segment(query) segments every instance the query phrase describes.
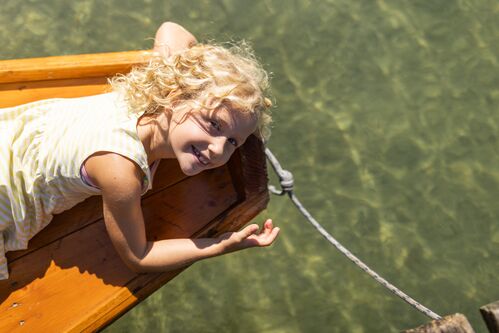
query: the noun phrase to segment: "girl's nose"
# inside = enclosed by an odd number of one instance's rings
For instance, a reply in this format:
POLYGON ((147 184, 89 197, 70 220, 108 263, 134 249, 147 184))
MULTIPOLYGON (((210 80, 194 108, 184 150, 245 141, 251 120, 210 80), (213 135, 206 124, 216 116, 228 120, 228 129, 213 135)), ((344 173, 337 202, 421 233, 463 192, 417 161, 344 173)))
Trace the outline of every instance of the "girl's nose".
POLYGON ((210 154, 210 159, 214 162, 226 162, 219 160, 224 158, 226 154, 226 148, 227 138, 226 138, 222 136, 218 137, 215 137, 208 147, 210 154))

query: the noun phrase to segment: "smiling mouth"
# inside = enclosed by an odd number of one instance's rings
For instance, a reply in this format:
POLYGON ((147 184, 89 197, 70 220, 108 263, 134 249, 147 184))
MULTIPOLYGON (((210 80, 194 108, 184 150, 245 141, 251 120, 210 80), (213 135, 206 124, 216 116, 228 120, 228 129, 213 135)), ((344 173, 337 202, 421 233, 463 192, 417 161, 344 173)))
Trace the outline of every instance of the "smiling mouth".
POLYGON ((200 163, 204 165, 208 165, 209 161, 204 157, 196 147, 192 146, 191 145, 194 154, 197 158, 200 163))

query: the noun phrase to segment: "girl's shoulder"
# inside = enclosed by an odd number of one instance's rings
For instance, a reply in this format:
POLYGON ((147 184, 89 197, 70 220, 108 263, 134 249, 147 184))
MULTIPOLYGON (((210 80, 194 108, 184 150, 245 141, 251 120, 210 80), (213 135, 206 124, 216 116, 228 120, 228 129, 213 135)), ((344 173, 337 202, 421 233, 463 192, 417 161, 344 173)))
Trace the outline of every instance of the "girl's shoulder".
POLYGON ((109 152, 97 152, 89 157, 84 163, 86 171, 90 180, 102 190, 102 194, 124 199, 136 196, 140 197, 142 190, 143 171, 134 161, 120 154, 109 152))

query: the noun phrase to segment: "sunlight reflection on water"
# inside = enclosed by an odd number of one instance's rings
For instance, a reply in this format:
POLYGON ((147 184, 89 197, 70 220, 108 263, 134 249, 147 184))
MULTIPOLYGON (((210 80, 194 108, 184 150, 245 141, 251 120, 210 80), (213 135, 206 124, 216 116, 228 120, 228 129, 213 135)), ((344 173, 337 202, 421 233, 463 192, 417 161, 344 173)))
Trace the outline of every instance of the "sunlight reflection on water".
MULTIPOLYGON (((499 7, 492 2, 458 1, 316 1, 298 0, 286 2, 267 0, 254 3, 243 1, 82 1, 70 3, 55 0, 22 2, 7 0, 0 15, 2 46, 1 58, 10 58, 115 51, 148 48, 157 26, 165 19, 180 22, 201 39, 246 39, 252 42, 267 69, 273 73, 273 93, 277 102, 274 133, 269 145, 285 167, 294 173, 296 194, 331 233, 379 273, 439 314, 465 313, 477 331, 484 330, 477 307, 499 299, 498 267, 499 247, 499 150, 497 135, 499 126, 498 25, 499 7)), ((181 332, 391 332, 420 325, 428 319, 388 293, 340 255, 315 233, 284 198, 273 198, 268 209, 258 220, 270 215, 283 230, 279 241, 270 249, 249 251, 198 263, 108 328, 107 332, 169 331, 181 332)))

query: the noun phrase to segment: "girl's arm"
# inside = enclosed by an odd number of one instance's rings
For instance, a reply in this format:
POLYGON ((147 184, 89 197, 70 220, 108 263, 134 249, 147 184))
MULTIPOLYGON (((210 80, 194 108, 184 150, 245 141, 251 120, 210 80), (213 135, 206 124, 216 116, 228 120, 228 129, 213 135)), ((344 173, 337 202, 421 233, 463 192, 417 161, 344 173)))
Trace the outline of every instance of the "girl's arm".
POLYGON ((183 50, 189 48, 197 43, 196 39, 191 33, 181 26, 175 23, 171 22, 164 22, 158 29, 155 36, 155 40, 154 47, 153 51, 157 52, 166 57, 183 50))
POLYGON ((166 271, 171 270, 185 266, 199 260, 252 247, 261 246, 267 246, 271 244, 277 236, 280 228, 274 228, 270 219, 268 219, 259 233, 258 232, 259 227, 255 224, 250 225, 238 232, 228 232, 217 238, 181 239, 170 239, 151 242, 147 242, 147 246, 144 254, 139 264, 138 272, 166 271))
POLYGON ((92 178, 102 190, 105 225, 111 240, 122 260, 133 270, 137 272, 167 271, 188 265, 198 260, 251 247, 271 245, 277 235, 280 228, 273 228, 271 220, 267 220, 260 233, 256 224, 249 225, 239 232, 228 232, 217 238, 183 239, 169 239, 152 242, 146 240, 146 235, 140 200, 142 172, 135 163, 119 155, 112 153, 106 153, 92 157, 84 164, 92 178))

